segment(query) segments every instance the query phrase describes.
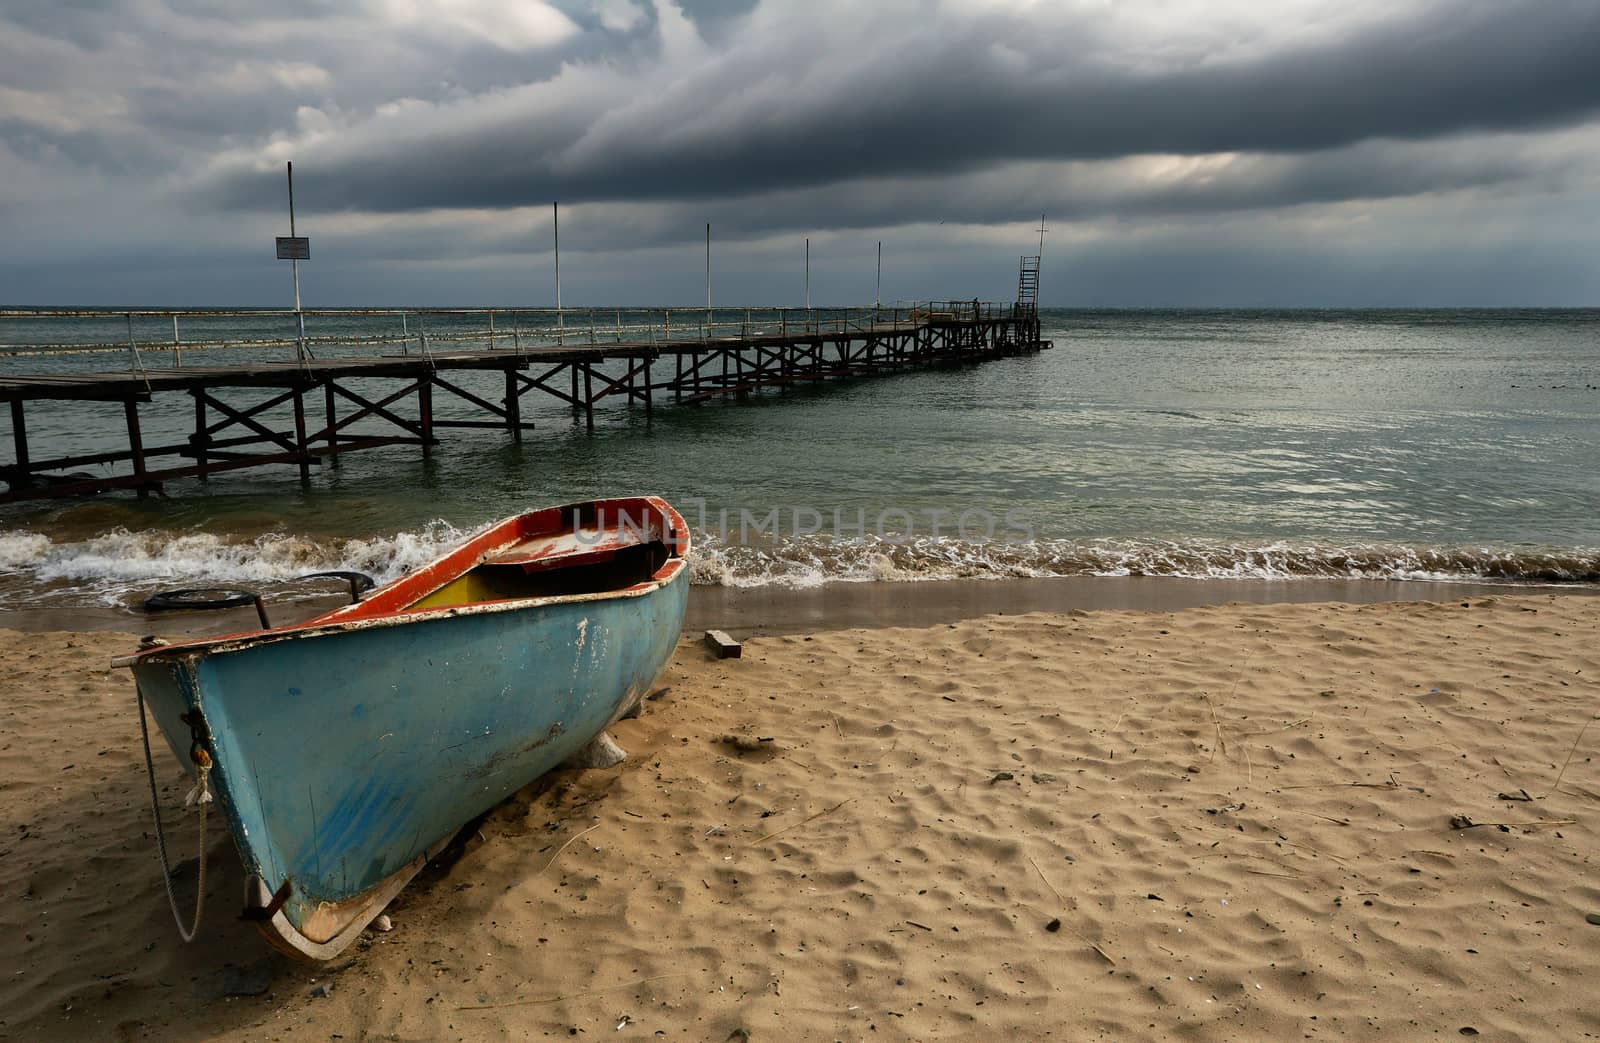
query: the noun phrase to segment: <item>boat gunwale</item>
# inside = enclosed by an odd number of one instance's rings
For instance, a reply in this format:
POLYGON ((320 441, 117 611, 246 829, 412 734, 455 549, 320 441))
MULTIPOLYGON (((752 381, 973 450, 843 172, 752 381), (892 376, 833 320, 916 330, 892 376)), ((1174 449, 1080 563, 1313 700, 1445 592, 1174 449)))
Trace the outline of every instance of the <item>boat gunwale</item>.
MULTIPOLYGON (((494 614, 566 604, 585 603, 646 596, 681 578, 687 568, 690 533, 681 515, 661 497, 649 495, 636 497, 610 497, 538 510, 564 510, 589 504, 600 505, 629 500, 643 500, 666 515, 677 538, 664 542, 671 550, 671 557, 645 581, 610 590, 579 594, 500 599, 425 609, 399 609, 382 615, 337 619, 326 618, 355 606, 345 606, 295 624, 159 646, 110 660, 112 667, 131 667, 143 663, 178 662, 204 655, 233 652, 290 640, 310 639, 361 630, 462 617, 494 614)), ((534 512, 530 511, 503 518, 490 524, 455 548, 384 586, 401 583, 442 564, 493 531, 534 512)), ((482 563, 482 557, 455 575, 459 576, 482 563)))

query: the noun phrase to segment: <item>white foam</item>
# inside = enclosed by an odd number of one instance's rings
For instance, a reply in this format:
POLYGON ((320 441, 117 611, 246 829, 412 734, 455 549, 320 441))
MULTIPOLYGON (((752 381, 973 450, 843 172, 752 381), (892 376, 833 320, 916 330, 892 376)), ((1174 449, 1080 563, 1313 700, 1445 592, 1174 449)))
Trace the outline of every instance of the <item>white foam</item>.
POLYGON ((1016 543, 925 537, 902 542, 874 537, 842 542, 813 536, 792 538, 762 545, 726 545, 712 537, 697 537, 693 582, 742 587, 773 585, 806 589, 832 582, 907 582, 962 578, 1006 579, 1063 576, 1146 576, 1278 580, 1328 578, 1439 581, 1595 581, 1600 575, 1600 550, 1580 548, 1567 551, 1530 552, 1491 548, 1418 547, 1363 544, 1345 547, 1273 542, 1251 545, 1214 541, 1044 540, 1016 543))
POLYGON ((464 532, 444 522, 435 522, 417 531, 367 539, 324 541, 276 532, 245 541, 203 532, 174 533, 157 530, 133 531, 118 528, 81 541, 60 543, 38 533, 0 532, 0 566, 13 575, 2 597, 8 602, 27 601, 29 593, 82 596, 87 600, 117 605, 133 594, 147 594, 162 586, 255 585, 285 582, 309 572, 344 569, 368 572, 380 583, 401 575, 464 539, 464 532))
MULTIPOLYGON (((840 541, 819 535, 778 538, 751 544, 727 543, 713 534, 696 534, 689 581, 699 585, 809 589, 832 583, 923 581, 962 578, 1004 579, 1061 576, 1150 576, 1282 580, 1324 578, 1448 581, 1595 581, 1600 575, 1600 549, 1539 552, 1490 547, 1330 546, 1281 542, 1090 540, 1047 539, 1021 543, 967 541, 927 536, 903 542, 874 536, 840 541)), ((367 572, 381 583, 407 573, 465 539, 470 533, 441 520, 417 529, 357 539, 320 539, 279 532, 244 540, 211 533, 116 529, 83 540, 64 542, 30 531, 0 532, 0 604, 15 607, 39 601, 122 604, 166 587, 221 585, 253 587, 288 582, 308 572, 340 569, 367 572)))
POLYGON ((0 568, 9 571, 27 567, 44 556, 52 545, 48 536, 29 532, 0 532, 0 568))

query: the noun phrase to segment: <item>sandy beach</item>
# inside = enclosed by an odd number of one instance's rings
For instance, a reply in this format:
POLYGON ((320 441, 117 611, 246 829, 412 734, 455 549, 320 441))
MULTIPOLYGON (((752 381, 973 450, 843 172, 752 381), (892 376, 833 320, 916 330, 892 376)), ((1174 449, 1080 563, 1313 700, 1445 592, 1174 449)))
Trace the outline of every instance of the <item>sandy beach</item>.
MULTIPOLYGON (((134 638, 118 633, 0 633, 9 691, 0 718, 1 1035, 21 1039, 302 1039, 655 1038, 714 1041, 910 1039, 1578 1039, 1600 1033, 1586 987, 1600 935, 1597 872, 1600 727, 1592 728, 1600 667, 1600 599, 1570 595, 1474 596, 1438 603, 1248 605, 987 616, 931 626, 755 634, 739 660, 719 661, 685 640, 642 716, 613 729, 630 759, 611 770, 555 773, 498 807, 391 905, 392 924, 328 967, 307 968, 274 955, 237 916, 243 884, 231 840, 212 829, 206 920, 194 945, 179 943, 161 888, 129 676, 107 666, 134 638)), ((178 813, 187 782, 164 747, 157 760, 184 904, 195 887, 194 821, 178 813)))

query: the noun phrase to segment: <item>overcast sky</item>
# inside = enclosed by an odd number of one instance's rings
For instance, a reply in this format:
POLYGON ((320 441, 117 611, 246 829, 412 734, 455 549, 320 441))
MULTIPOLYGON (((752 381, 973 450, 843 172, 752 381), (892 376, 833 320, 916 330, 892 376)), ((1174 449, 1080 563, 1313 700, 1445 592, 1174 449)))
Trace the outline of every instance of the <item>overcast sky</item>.
POLYGON ((1049 214, 1041 295, 1045 305, 1600 305, 1600 4, 1592 0, 923 0, 552 0, 344 0, 7 0, 0 12, 0 302, 18 304, 287 304, 290 277, 271 240, 287 232, 284 161, 295 161, 299 232, 311 237, 313 258, 302 270, 305 304, 544 304, 554 300, 550 201, 561 200, 563 300, 567 305, 703 301, 704 222, 713 223, 713 293, 718 303, 801 303, 804 237, 811 237, 812 297, 821 304, 871 301, 877 242, 883 241, 883 299, 1014 295, 1018 255, 1037 251, 1039 214, 1049 214))

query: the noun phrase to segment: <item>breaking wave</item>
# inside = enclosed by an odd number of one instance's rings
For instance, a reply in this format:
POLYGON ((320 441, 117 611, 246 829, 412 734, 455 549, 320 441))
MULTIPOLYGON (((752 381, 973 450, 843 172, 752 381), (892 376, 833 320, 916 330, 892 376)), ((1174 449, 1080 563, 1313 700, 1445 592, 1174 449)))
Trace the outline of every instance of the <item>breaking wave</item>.
POLYGON ((841 542, 819 537, 795 537, 765 545, 729 545, 702 536, 692 574, 695 582, 733 586, 783 585, 806 588, 839 581, 907 581, 964 578, 1033 578, 1071 576, 1149 576, 1273 580, 1311 578, 1543 583, 1600 583, 1600 549, 1531 551, 1488 548, 1390 546, 1334 547, 1283 542, 1253 545, 1205 541, 1138 541, 1126 539, 1002 541, 979 542, 930 537, 899 541, 873 538, 841 542))
MULTIPOLYGON (((1152 576, 1273 580, 1313 578, 1541 583, 1600 583, 1600 548, 1536 551, 1490 547, 1336 546, 1289 543, 1240 544, 1214 541, 1052 540, 980 542, 946 538, 836 540, 825 536, 794 536, 753 543, 726 542, 713 534, 697 534, 690 581, 703 585, 809 588, 837 582, 896 582, 970 578, 1002 579, 1065 576, 1152 576)), ((293 597, 292 580, 308 572, 348 568, 371 574, 381 583, 406 573, 463 540, 470 532, 439 520, 413 531, 367 538, 320 539, 288 534, 269 534, 249 539, 199 532, 114 530, 80 540, 59 542, 35 531, 0 532, 0 607, 20 608, 32 603, 127 605, 165 587, 208 585, 262 586, 293 597)))
POLYGON ((118 529, 78 541, 57 543, 41 533, 0 532, 0 571, 5 577, 0 599, 14 608, 33 599, 70 600, 117 605, 169 586, 226 585, 244 586, 285 584, 309 572, 339 569, 363 571, 382 583, 411 571, 465 538, 469 533, 443 522, 434 522, 416 531, 369 538, 326 541, 284 534, 269 534, 246 540, 201 532, 133 531, 118 529))

